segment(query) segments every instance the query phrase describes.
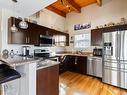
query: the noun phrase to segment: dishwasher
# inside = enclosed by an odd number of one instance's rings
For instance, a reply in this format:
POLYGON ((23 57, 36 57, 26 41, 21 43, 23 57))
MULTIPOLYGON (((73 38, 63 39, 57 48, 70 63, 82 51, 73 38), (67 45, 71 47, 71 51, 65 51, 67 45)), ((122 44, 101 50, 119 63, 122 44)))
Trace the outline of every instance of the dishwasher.
POLYGON ((88 57, 88 58, 87 62, 88 60, 87 65, 87 74, 93 76, 97 77, 102 78, 102 58, 100 57, 88 57))

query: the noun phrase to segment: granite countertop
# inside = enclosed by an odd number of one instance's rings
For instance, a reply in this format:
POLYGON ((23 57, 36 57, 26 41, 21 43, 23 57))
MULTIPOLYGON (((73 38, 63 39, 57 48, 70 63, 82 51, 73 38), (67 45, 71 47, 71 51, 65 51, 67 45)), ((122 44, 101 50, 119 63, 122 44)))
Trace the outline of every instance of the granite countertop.
POLYGON ((91 56, 92 56, 94 55, 90 52, 85 52, 81 54, 82 53, 77 53, 68 52, 64 53, 57 53, 56 56, 63 56, 67 55, 80 56, 88 56, 86 57, 91 56))
POLYGON ((5 62, 9 65, 13 67, 16 66, 18 66, 31 63, 35 62, 35 63, 39 61, 39 59, 32 57, 34 58, 23 57, 15 55, 13 56, 4 56, 0 55, 0 60, 4 61, 5 62))
MULTIPOLYGON (((19 66, 27 64, 36 63, 37 65, 38 66, 41 62, 41 66, 40 64, 39 69, 41 69, 53 66, 59 64, 59 62, 52 61, 48 59, 43 60, 43 58, 39 58, 33 57, 29 58, 31 57, 24 57, 15 55, 13 56, 0 56, 0 60, 1 60, 5 62, 10 66, 15 67, 15 66, 19 66)), ((38 70, 38 67, 37 68, 38 70)))
POLYGON ((53 61, 47 59, 39 62, 38 62, 37 66, 37 70, 38 70, 49 67, 56 65, 57 65, 61 62, 53 61))

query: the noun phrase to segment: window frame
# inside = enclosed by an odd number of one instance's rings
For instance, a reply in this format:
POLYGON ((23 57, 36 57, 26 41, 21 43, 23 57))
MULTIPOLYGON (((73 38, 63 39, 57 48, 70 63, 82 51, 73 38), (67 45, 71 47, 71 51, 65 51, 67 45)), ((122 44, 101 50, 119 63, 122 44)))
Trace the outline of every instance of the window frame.
POLYGON ((75 34, 74 35, 74 48, 77 49, 82 49, 80 50, 85 49, 91 46, 91 32, 84 32, 86 33, 75 34), (81 46, 77 47, 76 44, 77 42, 81 42, 85 41, 85 42, 87 41, 86 40, 90 42, 88 42, 89 46, 82 46, 84 47, 81 46), (89 39, 84 39, 76 41, 76 37, 75 36, 85 35, 86 34, 90 37, 87 38, 89 39))

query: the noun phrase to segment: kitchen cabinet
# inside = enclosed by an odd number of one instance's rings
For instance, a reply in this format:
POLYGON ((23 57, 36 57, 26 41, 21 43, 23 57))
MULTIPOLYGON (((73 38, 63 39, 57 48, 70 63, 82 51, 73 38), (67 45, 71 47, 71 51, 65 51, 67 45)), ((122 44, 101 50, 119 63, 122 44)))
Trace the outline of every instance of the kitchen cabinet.
POLYGON ((60 74, 65 72, 68 71, 69 67, 68 64, 71 60, 71 57, 67 55, 66 55, 62 58, 61 59, 62 55, 60 58, 59 71, 60 74))
POLYGON ((51 36, 58 35, 62 35, 66 36, 66 46, 69 46, 69 34, 54 30, 55 29, 51 29, 43 26, 38 25, 33 23, 27 22, 28 24, 28 29, 21 29, 19 26, 19 22, 22 20, 12 17, 10 19, 9 17, 8 24, 8 43, 11 44, 22 44, 35 45, 39 45, 39 36, 42 35, 47 35, 51 36), (18 32, 11 32, 11 30, 10 30, 14 20, 15 20, 15 24, 18 29, 18 32))
POLYGON ((69 65, 69 71, 70 71, 82 74, 86 74, 87 68, 87 57, 85 56, 71 56, 71 59, 68 65, 69 65))
POLYGON ((86 74, 87 72, 87 57, 86 56, 84 57, 82 56, 78 57, 80 56, 76 57, 77 58, 76 61, 77 61, 76 68, 76 72, 82 74, 86 74))
POLYGON ((87 68, 87 57, 85 56, 80 56, 66 55, 64 58, 64 60, 61 64, 60 69, 60 73, 62 73, 66 71, 69 71, 78 73, 82 74, 86 74, 87 68))
POLYGON ((59 65, 54 65, 56 66, 53 66, 45 68, 38 70, 37 71, 37 95, 58 95, 59 93, 59 65))
POLYGON ((119 25, 107 27, 104 28, 94 29, 91 30, 91 45, 94 46, 102 46, 103 43, 102 38, 103 33, 108 32, 118 31, 122 31, 127 30, 127 24, 123 24, 125 25, 119 25))
POLYGON ((92 30, 91 31, 91 45, 94 46, 102 46, 102 32, 104 32, 100 30, 102 29, 94 29, 92 30))
POLYGON ((22 29, 19 27, 19 23, 21 20, 11 17, 10 19, 9 17, 8 24, 8 31, 9 29, 8 34, 8 43, 11 44, 27 44, 31 45, 34 44, 38 44, 38 38, 39 34, 38 29, 39 29, 37 25, 32 23, 27 22, 28 24, 28 29, 22 29), (15 20, 15 24, 18 29, 18 32, 11 32, 10 28, 13 24, 13 20, 15 20))

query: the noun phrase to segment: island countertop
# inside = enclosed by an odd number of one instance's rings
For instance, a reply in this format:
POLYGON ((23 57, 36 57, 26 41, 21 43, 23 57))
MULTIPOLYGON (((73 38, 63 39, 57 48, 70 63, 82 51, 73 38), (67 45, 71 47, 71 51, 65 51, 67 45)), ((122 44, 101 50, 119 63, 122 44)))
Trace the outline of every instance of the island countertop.
POLYGON ((0 56, 0 60, 1 60, 7 63, 7 65, 12 66, 12 67, 24 65, 33 63, 37 64, 37 69, 41 69, 53 66, 59 64, 59 62, 52 61, 48 59, 39 58, 32 56, 34 57, 24 57, 15 55, 13 56, 0 56), (42 65, 40 66, 38 68, 38 65, 42 65))
POLYGON ((10 56, 4 56, 0 55, 0 60, 1 60, 5 62, 9 65, 13 67, 16 66, 18 66, 32 63, 36 63, 40 60, 38 59, 33 57, 33 58, 26 57, 16 56, 18 55, 10 56))

